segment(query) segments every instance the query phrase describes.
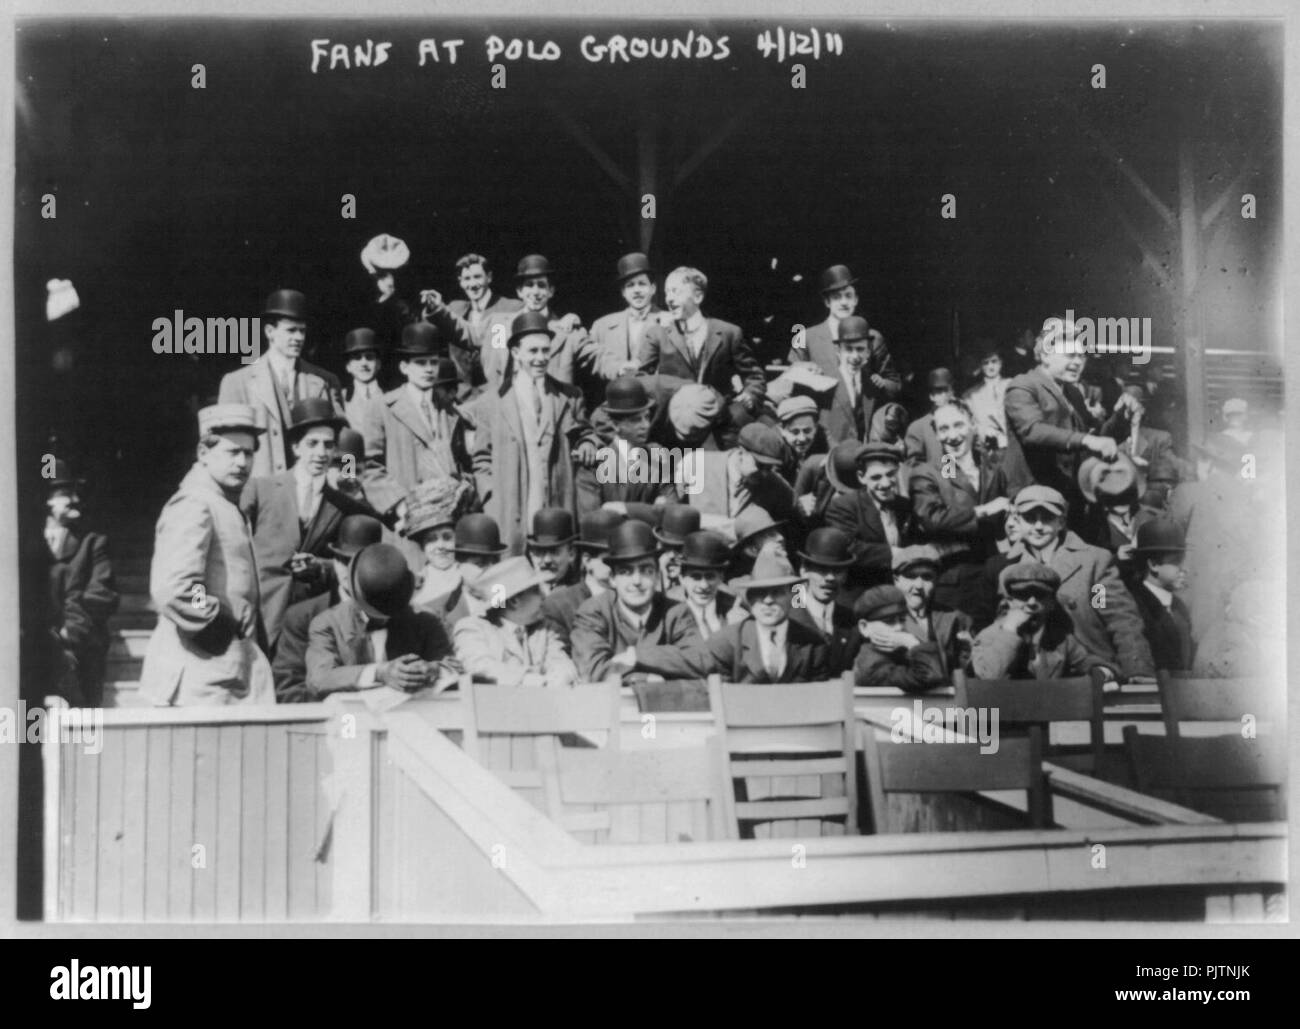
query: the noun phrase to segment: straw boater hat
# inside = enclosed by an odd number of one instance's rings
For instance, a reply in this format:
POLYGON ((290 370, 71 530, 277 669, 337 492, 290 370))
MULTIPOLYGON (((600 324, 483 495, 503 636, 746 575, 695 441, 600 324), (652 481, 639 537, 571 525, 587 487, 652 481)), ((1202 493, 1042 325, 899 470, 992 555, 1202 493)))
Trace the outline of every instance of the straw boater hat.
POLYGON ((242 431, 260 434, 267 431, 265 426, 260 423, 256 410, 250 405, 231 403, 208 406, 200 410, 197 417, 200 437, 213 433, 219 433, 225 431, 242 431))
POLYGON ((526 556, 514 556, 488 568, 468 586, 469 591, 477 600, 503 606, 511 598, 533 588, 542 586, 546 579, 537 573, 526 556))
POLYGON ((788 561, 769 553, 762 553, 756 560, 751 574, 732 580, 728 585, 733 592, 742 593, 753 589, 789 586, 806 581, 806 577, 795 573, 793 568, 788 561))
POLYGON ((1103 500, 1116 498, 1136 489, 1138 478, 1137 469, 1129 456, 1121 452, 1110 463, 1097 457, 1090 457, 1081 462, 1077 477, 1080 490, 1089 503, 1096 503, 1100 494, 1103 500))
POLYGON ((407 244, 398 238, 387 234, 380 234, 369 241, 361 252, 360 259, 367 272, 373 274, 398 270, 406 265, 410 259, 410 252, 407 244))

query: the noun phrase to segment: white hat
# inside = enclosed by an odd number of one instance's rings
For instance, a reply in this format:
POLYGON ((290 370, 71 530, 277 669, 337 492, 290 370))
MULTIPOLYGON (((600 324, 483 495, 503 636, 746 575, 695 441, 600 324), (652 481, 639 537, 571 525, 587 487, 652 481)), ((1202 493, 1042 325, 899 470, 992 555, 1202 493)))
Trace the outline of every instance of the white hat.
POLYGON ((386 271, 394 271, 405 266, 410 261, 410 251, 405 242, 396 237, 386 234, 381 234, 371 239, 362 250, 360 259, 369 274, 386 271))

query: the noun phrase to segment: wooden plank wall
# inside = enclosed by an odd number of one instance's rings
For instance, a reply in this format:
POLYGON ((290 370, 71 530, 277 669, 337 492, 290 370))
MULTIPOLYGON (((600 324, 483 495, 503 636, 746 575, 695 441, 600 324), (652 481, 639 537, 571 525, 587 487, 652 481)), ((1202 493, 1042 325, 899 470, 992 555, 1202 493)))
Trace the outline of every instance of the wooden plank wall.
POLYGON ((60 879, 58 920, 118 922, 257 922, 323 918, 330 910, 328 851, 318 857, 329 823, 329 807, 320 785, 330 766, 321 721, 296 723, 104 725, 101 753, 91 754, 78 742, 60 744, 60 879))

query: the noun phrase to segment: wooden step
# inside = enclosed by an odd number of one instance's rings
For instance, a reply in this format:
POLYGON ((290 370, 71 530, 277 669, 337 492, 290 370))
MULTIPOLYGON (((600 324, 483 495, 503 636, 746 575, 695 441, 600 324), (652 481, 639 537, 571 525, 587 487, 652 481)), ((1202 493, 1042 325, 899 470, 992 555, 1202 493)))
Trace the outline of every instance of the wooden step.
POLYGON ((106 664, 106 674, 108 678, 114 680, 129 681, 138 680, 141 674, 143 661, 142 657, 127 656, 115 657, 110 655, 106 664))
POLYGON ((111 639, 108 654, 109 659, 134 658, 142 658, 146 652, 149 641, 152 635, 152 629, 143 629, 131 628, 117 631, 111 639))
POLYGON ((109 617, 108 624, 110 633, 120 633, 130 631, 144 631, 151 632, 156 624, 158 619, 156 612, 149 610, 135 611, 119 612, 109 617))
POLYGON ((143 571, 123 571, 115 561, 114 566, 114 581, 117 591, 122 595, 149 595, 149 574, 147 566, 143 571))
POLYGON ((140 707, 147 707, 151 704, 140 695, 138 681, 116 681, 110 680, 105 682, 104 687, 102 706, 107 708, 140 707))

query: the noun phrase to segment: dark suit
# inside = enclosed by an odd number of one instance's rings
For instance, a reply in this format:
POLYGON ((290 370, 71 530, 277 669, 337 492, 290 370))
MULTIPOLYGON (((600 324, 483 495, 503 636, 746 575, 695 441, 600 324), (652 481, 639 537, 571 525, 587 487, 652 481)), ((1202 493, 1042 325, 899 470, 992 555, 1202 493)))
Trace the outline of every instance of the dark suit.
POLYGON ((547 596, 542 605, 542 616, 546 624, 557 634, 567 651, 571 652, 571 635, 578 608, 593 595, 586 581, 557 589, 547 596))
POLYGON ((832 675, 852 669, 857 654, 864 642, 857 625, 857 620, 850 607, 840 603, 834 603, 832 610, 832 634, 828 637, 817 627, 807 607, 793 607, 790 617, 792 623, 799 623, 819 633, 829 646, 829 657, 832 675))
MULTIPOLYGON (((763 664, 756 624, 752 618, 741 623, 729 625, 709 639, 687 647, 641 645, 637 647, 638 669, 674 679, 704 678, 711 674, 720 674, 725 681, 733 683, 769 683, 773 681, 763 664)), ((830 660, 830 648, 820 633, 802 623, 791 620, 788 624, 785 667, 776 682, 787 683, 823 681, 835 674, 830 660)))
POLYGON ((45 552, 49 556, 48 577, 51 626, 55 632, 63 631, 67 639, 61 642, 63 648, 75 662, 77 686, 83 696, 67 698, 91 707, 101 704, 107 651, 109 646, 108 619, 117 609, 120 598, 115 588, 107 536, 92 532, 79 533, 70 527, 57 554, 51 554, 47 545, 45 552))
MULTIPOLYGON (((306 658, 307 688, 315 696, 333 690, 356 688, 367 665, 376 661, 367 632, 367 617, 352 601, 345 601, 316 615, 310 623, 306 658)), ((406 609, 388 622, 385 661, 412 653, 424 661, 437 661, 453 655, 452 643, 439 620, 429 612, 406 609)))
POLYGON ((272 664, 277 703, 309 702, 314 699, 306 687, 306 653, 309 641, 309 629, 314 617, 339 602, 337 592, 332 590, 292 604, 287 609, 281 623, 279 639, 272 664))
MULTIPOLYGON (((853 541, 852 552, 855 560, 851 570, 850 583, 854 596, 868 586, 892 583, 892 549, 887 540, 879 509, 864 486, 852 493, 841 494, 832 499, 827 509, 826 524, 847 533, 853 541)), ((897 497, 892 505, 899 532, 899 546, 908 545, 910 508, 905 500, 897 497)))
MULTIPOLYGON (((715 594, 714 605, 719 622, 719 632, 726 628, 727 622, 727 616, 736 603, 738 599, 732 594, 721 589, 715 594)), ((693 620, 695 617, 686 601, 682 597, 682 587, 679 585, 669 592, 677 602, 668 614, 673 615, 678 609, 693 620)), ((696 621, 696 626, 703 640, 706 630, 696 621)))
MULTIPOLYGON (((828 318, 806 329, 804 340, 807 349, 792 346, 787 356, 788 362, 814 361, 825 375, 839 378, 839 352, 828 318)), ((901 378, 894 366, 883 336, 873 330, 870 334, 867 358, 863 365, 864 378, 871 390, 877 389, 869 378, 876 373, 891 384, 882 391, 885 401, 894 398, 901 389, 901 378)))
POLYGON ((1142 619, 1144 632, 1158 670, 1189 671, 1195 661, 1196 645, 1191 634, 1190 612, 1178 596, 1173 596, 1170 609, 1166 610, 1157 597, 1143 585, 1137 584, 1131 590, 1142 619))
POLYGON ((575 481, 577 493, 577 513, 579 517, 599 509, 607 502, 618 501, 652 504, 661 500, 665 503, 677 501, 678 493, 672 477, 678 470, 678 465, 664 448, 653 445, 647 448, 630 448, 629 455, 637 461, 636 479, 661 479, 666 481, 631 481, 630 467, 621 463, 616 445, 610 444, 608 448, 609 460, 603 447, 595 467, 576 466, 575 481))
POLYGON ((474 311, 468 299, 459 299, 448 302, 447 306, 451 314, 465 325, 474 349, 468 350, 461 346, 453 346, 449 348, 451 358, 457 367, 462 395, 470 387, 482 384, 485 380, 479 352, 486 345, 491 345, 486 333, 494 315, 516 314, 523 307, 522 302, 515 298, 505 297, 490 291, 486 303, 481 312, 474 311))
POLYGON ((927 618, 928 628, 918 623, 909 612, 904 628, 923 641, 929 640, 937 645, 939 658, 944 675, 950 677, 955 669, 964 668, 962 653, 969 649, 969 643, 958 640, 958 633, 971 633, 971 620, 967 614, 959 610, 949 610, 932 607, 927 618))
POLYGON ((913 467, 923 463, 940 464, 944 451, 934 426, 933 413, 929 413, 911 421, 904 436, 905 460, 913 467))
POLYGON ((668 328, 649 326, 643 340, 641 374, 658 373, 712 386, 725 398, 732 399, 736 394, 731 380, 737 375, 742 381, 743 391, 760 400, 766 393, 765 377, 749 343, 738 326, 717 319, 707 318, 707 335, 698 361, 693 357, 689 343, 675 324, 668 328))
POLYGON ((625 620, 613 590, 607 591, 584 602, 578 609, 570 639, 572 656, 578 669, 580 681, 601 681, 608 675, 613 658, 627 649, 644 641, 649 644, 662 644, 674 648, 700 640, 698 628, 692 616, 659 593, 654 597, 644 628, 639 631, 625 620))

